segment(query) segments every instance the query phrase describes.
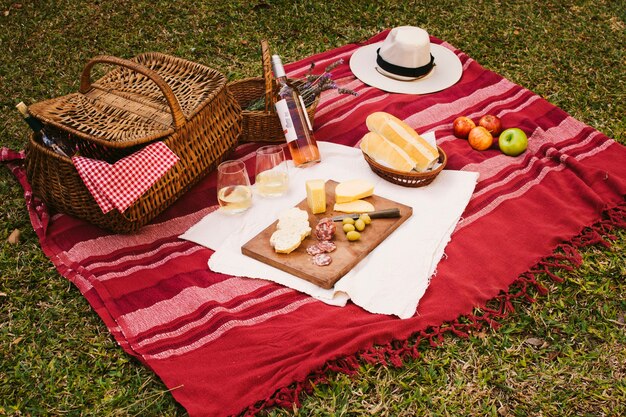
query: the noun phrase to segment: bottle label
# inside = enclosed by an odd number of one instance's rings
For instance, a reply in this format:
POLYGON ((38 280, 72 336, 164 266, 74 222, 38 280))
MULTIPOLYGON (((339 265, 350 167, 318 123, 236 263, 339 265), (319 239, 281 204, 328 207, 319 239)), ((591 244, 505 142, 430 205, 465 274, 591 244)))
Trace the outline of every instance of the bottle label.
POLYGON ((275 104, 276 111, 280 121, 287 143, 288 143, 297 139, 297 135, 291 115, 288 106, 286 99, 279 100, 275 104))

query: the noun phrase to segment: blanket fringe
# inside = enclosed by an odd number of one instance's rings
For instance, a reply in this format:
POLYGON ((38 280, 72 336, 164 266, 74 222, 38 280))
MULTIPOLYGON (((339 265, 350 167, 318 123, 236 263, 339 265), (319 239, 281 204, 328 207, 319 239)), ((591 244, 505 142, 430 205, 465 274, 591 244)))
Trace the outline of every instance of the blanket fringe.
POLYGON ((32 226, 41 241, 45 240, 46 231, 50 218, 48 209, 43 202, 32 194, 32 188, 28 182, 25 170, 23 165, 26 157, 24 150, 17 152, 3 146, 0 150, 0 162, 5 164, 16 178, 24 190, 24 198, 32 226))
POLYGON ((263 410, 274 407, 293 408, 301 406, 301 398, 304 393, 310 395, 318 384, 328 383, 330 375, 341 373, 352 376, 358 373, 360 367, 365 364, 380 364, 384 366, 402 367, 405 361, 420 358, 420 351, 428 347, 441 347, 447 334, 465 338, 486 328, 498 329, 501 325, 501 321, 516 311, 512 301, 518 299, 531 303, 537 301, 530 293, 535 292, 542 296, 548 294, 548 290, 539 280, 545 275, 558 284, 565 280, 558 275, 558 271, 571 271, 582 264, 583 258, 578 249, 594 245, 611 246, 611 241, 617 238, 611 231, 618 228, 626 229, 626 201, 616 207, 605 212, 602 220, 592 226, 585 229, 569 242, 559 245, 552 255, 542 259, 531 269, 517 278, 507 291, 503 291, 483 307, 475 309, 472 313, 462 316, 451 322, 419 331, 407 340, 395 340, 384 345, 373 346, 355 354, 329 361, 319 369, 315 370, 303 381, 299 381, 278 390, 270 397, 260 401, 242 412, 240 416, 253 416, 263 410))

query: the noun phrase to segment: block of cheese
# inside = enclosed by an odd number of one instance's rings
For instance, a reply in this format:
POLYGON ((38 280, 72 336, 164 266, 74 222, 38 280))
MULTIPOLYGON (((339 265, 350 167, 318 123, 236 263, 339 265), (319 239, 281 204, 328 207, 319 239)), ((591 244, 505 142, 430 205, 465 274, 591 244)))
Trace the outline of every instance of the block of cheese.
POLYGON ((347 213, 358 213, 372 212, 376 209, 370 202, 363 200, 355 200, 350 202, 342 203, 336 203, 333 208, 336 211, 347 213))
POLYGON ((374 185, 369 181, 361 179, 355 179, 342 182, 337 185, 335 189, 335 203, 344 203, 364 198, 372 195, 374 190, 374 185))
POLYGON ((402 148, 375 132, 368 132, 362 139, 360 143, 360 147, 364 153, 379 163, 395 170, 402 172, 409 172, 413 170, 415 166, 415 162, 402 148))
POLYGON ((389 141, 395 144, 403 150, 415 161, 415 165, 414 169, 419 172, 424 172, 433 166, 437 160, 439 156, 438 150, 421 137, 416 131, 404 122, 396 117, 385 112, 374 112, 367 117, 366 124, 369 130, 377 133, 389 141))
POLYGON ((313 214, 318 214, 326 212, 326 197, 325 180, 319 179, 307 180, 306 183, 307 205, 313 214))

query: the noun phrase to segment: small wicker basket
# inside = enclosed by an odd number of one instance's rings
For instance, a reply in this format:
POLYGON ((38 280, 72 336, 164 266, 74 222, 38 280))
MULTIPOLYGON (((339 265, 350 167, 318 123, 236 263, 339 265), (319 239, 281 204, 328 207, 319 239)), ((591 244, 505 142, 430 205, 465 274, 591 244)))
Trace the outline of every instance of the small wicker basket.
POLYGON ((43 122, 50 136, 67 142, 83 156, 112 163, 156 141, 163 141, 179 158, 178 162, 123 213, 113 209, 104 215, 75 169, 71 158, 57 154, 42 144, 40 136, 32 135, 26 146, 26 173, 34 194, 40 198, 52 209, 81 218, 108 230, 125 233, 136 231, 155 217, 228 156, 229 152, 236 146, 241 127, 241 110, 226 86, 226 78, 220 72, 193 62, 157 53, 146 53, 129 60, 107 56, 95 57, 84 67, 79 92, 33 104, 29 109, 31 114, 43 122), (90 81, 91 68, 96 64, 109 64, 116 67, 94 83, 90 81))
MULTIPOLYGON (((228 87, 242 109, 242 131, 239 142, 263 142, 280 143, 285 142, 285 136, 274 106, 276 102, 278 87, 273 76, 269 46, 266 40, 261 41, 263 72, 263 78, 247 78, 229 83, 228 87), (263 96, 265 100, 264 110, 245 110, 249 105, 263 96)), ((319 94, 307 108, 307 113, 312 124, 319 99, 319 94)))
POLYGON ((438 146, 437 147, 439 154, 438 165, 435 169, 424 172, 403 172, 391 169, 380 164, 363 152, 363 155, 373 172, 382 178, 392 183, 403 186, 415 188, 425 186, 431 183, 444 168, 447 163, 447 156, 443 150, 438 146))

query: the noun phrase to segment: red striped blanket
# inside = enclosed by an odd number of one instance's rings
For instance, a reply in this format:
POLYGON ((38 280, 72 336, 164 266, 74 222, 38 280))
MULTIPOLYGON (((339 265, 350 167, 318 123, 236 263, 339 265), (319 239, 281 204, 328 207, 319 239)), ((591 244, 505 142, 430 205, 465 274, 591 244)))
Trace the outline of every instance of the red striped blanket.
MULTIPOLYGON (((367 313, 350 303, 344 308, 332 307, 274 283, 212 273, 206 266, 212 251, 177 237, 215 207, 215 173, 210 175, 137 235, 116 236, 68 216, 57 214, 49 218, 44 206, 31 196, 18 155, 4 150, 2 155, 23 185, 33 226, 40 237, 42 248, 60 272, 80 289, 124 350, 154 370, 191 415, 226 415, 297 402, 299 391, 310 389, 310 381, 323 381, 326 371, 355 372, 360 361, 400 364, 403 357, 415 357, 421 340, 437 345, 446 331, 462 335, 509 312, 511 297, 526 297, 525 286, 537 285, 534 274, 576 260, 575 247, 597 237, 614 225, 626 226, 626 148, 529 91, 484 68, 462 52, 444 43, 459 55, 465 72, 459 83, 439 93, 422 96, 389 94, 363 84, 351 75, 348 64, 350 55, 359 45, 348 45, 287 66, 291 76, 303 73, 312 61, 321 67, 342 57, 346 62, 332 72, 339 84, 358 91, 358 97, 325 92, 314 121, 318 139, 354 146, 366 131, 364 120, 372 111, 385 111, 399 116, 420 132, 435 131, 439 145, 449 154, 449 169, 479 171, 480 179, 474 194, 447 247, 445 256, 414 317, 406 320, 367 313), (476 118, 485 113, 500 115, 505 126, 519 126, 529 134, 529 150, 518 158, 507 157, 496 150, 477 152, 452 135, 452 119, 462 114, 476 118), (498 307, 486 308, 486 302, 496 297, 498 307), (475 307, 482 307, 480 316, 473 313, 475 307), (506 291, 515 283, 518 291, 506 291)), ((258 144, 241 145, 234 156, 243 156, 254 150, 258 144)), ((384 32, 369 41, 383 40, 384 32)))

